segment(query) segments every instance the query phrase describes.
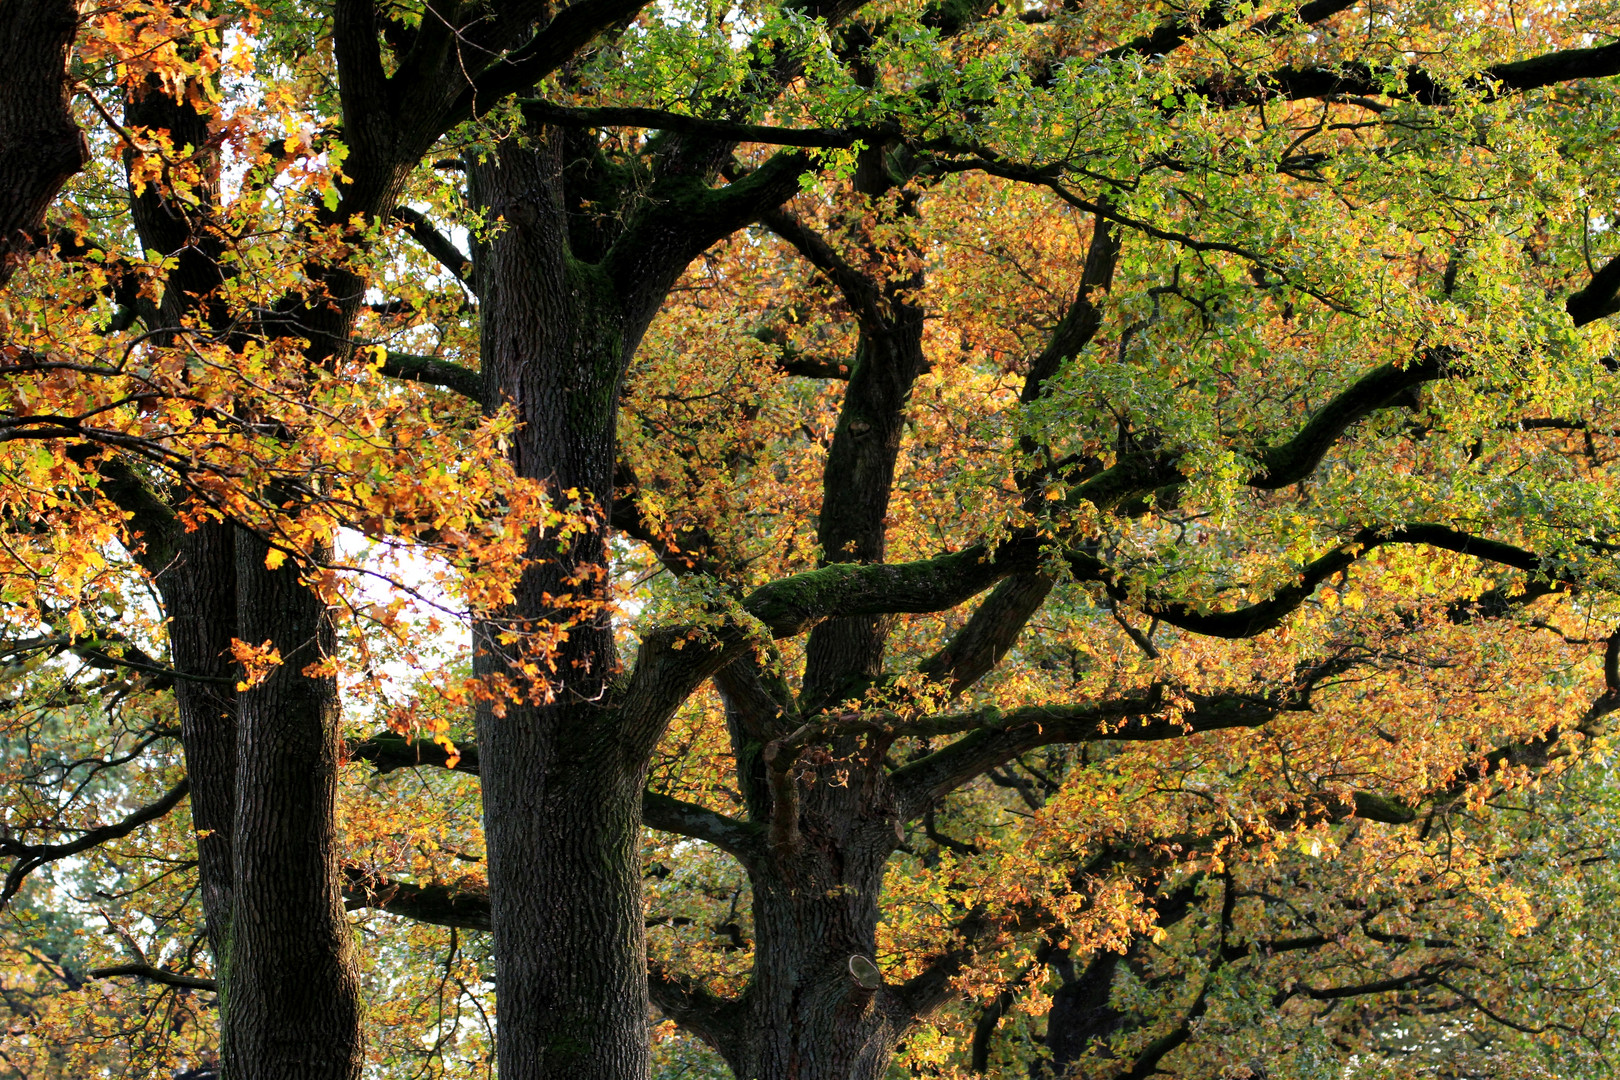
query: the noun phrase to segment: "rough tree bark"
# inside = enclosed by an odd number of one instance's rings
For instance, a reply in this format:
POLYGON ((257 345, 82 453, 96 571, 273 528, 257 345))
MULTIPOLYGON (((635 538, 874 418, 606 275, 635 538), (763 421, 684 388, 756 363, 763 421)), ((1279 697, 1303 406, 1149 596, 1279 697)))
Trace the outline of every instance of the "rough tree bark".
POLYGON ((299 580, 301 569, 293 560, 272 571, 264 566, 269 547, 258 536, 242 531, 236 539, 238 633, 248 642, 270 641, 279 647, 283 661, 266 678, 238 695, 233 901, 228 962, 222 974, 222 1047, 230 1080, 275 1080, 288 1077, 341 1080, 358 1077, 362 1063, 359 975, 352 938, 340 892, 336 802, 339 704, 335 677, 304 672, 333 654, 334 632, 325 604, 299 580))
MULTIPOLYGON (((617 663, 608 611, 606 516, 561 547, 537 535, 511 608, 479 628, 475 645, 481 672, 509 676, 551 699, 481 706, 477 721, 481 761, 483 795, 500 1017, 499 1063, 503 1078, 631 1078, 647 1074, 645 961, 638 861, 644 762, 626 738, 609 694, 617 663), (567 626, 566 640, 550 647, 543 637, 549 626, 567 626), (521 672, 525 661, 541 665, 540 686, 521 672)), ((557 132, 538 131, 530 147, 511 140, 469 176, 475 198, 498 223, 477 269, 483 290, 481 352, 488 404, 511 403, 523 421, 512 447, 516 469, 557 497, 573 488, 604 515, 613 498, 614 436, 626 332, 618 296, 598 267, 576 260, 570 250, 562 184, 562 140, 557 132)))
POLYGON ((71 0, 6 0, 0 7, 0 138, 0 287, 11 278, 23 254, 42 243, 45 211, 63 184, 88 161, 88 143, 69 110, 68 50, 78 26, 78 6, 71 0))

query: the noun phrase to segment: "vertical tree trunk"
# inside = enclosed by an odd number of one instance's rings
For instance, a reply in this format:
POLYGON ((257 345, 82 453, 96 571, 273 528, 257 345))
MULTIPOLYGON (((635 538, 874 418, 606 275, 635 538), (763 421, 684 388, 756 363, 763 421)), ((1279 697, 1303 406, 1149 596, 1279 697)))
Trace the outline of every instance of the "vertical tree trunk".
POLYGON ((40 242, 46 209, 64 182, 88 162, 88 145, 69 109, 67 54, 77 28, 78 12, 74 0, 5 0, 0 5, 0 285, 4 285, 15 270, 20 255, 40 242))
POLYGON ((498 224, 481 257, 482 361, 490 406, 512 405, 521 420, 513 451, 517 470, 565 500, 570 488, 590 503, 595 524, 561 545, 538 535, 511 607, 478 630, 477 668, 549 700, 481 708, 478 723, 499 1016, 499 1066, 502 1080, 635 1080, 648 1074, 646 959, 638 856, 645 757, 637 739, 627 739, 607 698, 617 662, 608 610, 606 520, 611 507, 615 433, 624 336, 618 298, 598 270, 570 255, 561 189, 560 138, 542 133, 536 151, 510 143, 471 173, 475 197, 498 224), (566 638, 551 648, 542 644, 550 626, 568 626, 566 638), (526 660, 543 672, 538 683, 521 673, 526 660))
POLYGON ((245 531, 236 536, 237 612, 240 637, 251 643, 272 642, 283 661, 261 682, 239 694, 234 855, 234 905, 223 991, 223 1042, 227 1080, 352 1080, 360 1074, 359 979, 351 933, 342 903, 337 873, 336 780, 338 753, 338 699, 335 678, 304 673, 304 669, 329 657, 335 644, 326 607, 302 582, 292 560, 275 570, 265 568, 266 544, 245 531))
POLYGON ((863 749, 852 742, 832 749, 833 761, 800 778, 800 842, 793 852, 778 851, 773 867, 752 877, 756 949, 753 980, 748 993, 751 1039, 732 1069, 747 1080, 879 1080, 885 1074, 896 1044, 912 1022, 911 1010, 891 989, 874 985, 864 964, 875 960, 879 897, 885 864, 897 841, 897 817, 881 766, 881 750, 863 749))
POLYGON ((230 645, 237 634, 235 595, 235 527, 217 522, 205 522, 192 532, 178 536, 172 563, 156 568, 155 577, 170 616, 170 645, 173 664, 181 676, 175 689, 188 777, 193 825, 197 832, 199 882, 207 932, 221 977, 227 960, 233 887, 232 841, 236 803, 236 697, 233 686, 237 672, 230 645))
MULTIPOLYGON (((302 669, 328 657, 335 643, 324 604, 302 584, 294 562, 268 571, 265 541, 228 523, 207 523, 177 539, 175 563, 157 575, 171 619, 171 639, 177 668, 202 678, 181 682, 178 697, 198 841, 199 872, 206 922, 220 980, 222 1065, 229 1080, 290 1077, 349 1080, 359 1075, 362 1043, 358 967, 339 888, 336 788, 339 709, 335 678, 305 676, 302 669), (234 637, 256 645, 269 641, 285 660, 263 683, 237 694, 232 683, 239 672, 230 648, 234 637)), ((152 80, 126 103, 126 119, 133 127, 167 131, 175 146, 197 147, 204 181, 191 190, 196 203, 174 199, 159 185, 149 185, 133 200, 132 214, 145 247, 175 257, 157 317, 166 328, 200 320, 224 334, 236 330, 234 314, 221 306, 217 292, 227 279, 218 259, 222 246, 207 211, 218 204, 219 152, 208 148, 212 116, 152 80)), ((322 309, 323 344, 342 337, 350 316, 322 309)))
POLYGON ((1124 957, 1118 952, 1102 950, 1092 954, 1078 972, 1067 954, 1060 951, 1052 962, 1062 980, 1049 1009, 1044 1043, 1049 1055, 1038 1058, 1031 1064, 1030 1074, 1033 1080, 1050 1080, 1070 1075, 1071 1068, 1095 1047, 1100 1048, 1132 1018, 1110 1004, 1114 979, 1124 957))

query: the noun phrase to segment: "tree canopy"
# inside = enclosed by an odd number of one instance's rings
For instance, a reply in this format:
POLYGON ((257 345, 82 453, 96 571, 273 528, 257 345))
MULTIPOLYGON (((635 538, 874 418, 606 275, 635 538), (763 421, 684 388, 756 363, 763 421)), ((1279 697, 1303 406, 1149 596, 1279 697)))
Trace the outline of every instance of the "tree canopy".
POLYGON ((1028 1073, 1034 1076, 1601 1076, 1613 1061, 1611 716, 1620 706, 1616 499, 1620 11, 1611 3, 1478 6, 923 2, 236 3, 0 1, 0 590, 5 664, 0 1075, 645 1077, 726 1073, 749 1080, 1028 1073))

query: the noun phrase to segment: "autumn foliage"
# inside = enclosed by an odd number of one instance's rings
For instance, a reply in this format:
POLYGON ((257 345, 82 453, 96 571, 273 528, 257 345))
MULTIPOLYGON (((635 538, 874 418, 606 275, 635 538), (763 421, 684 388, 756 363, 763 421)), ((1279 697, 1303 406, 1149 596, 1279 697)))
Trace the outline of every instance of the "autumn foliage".
POLYGON ((39 0, 2 0, 52 63, 0 80, 0 197, 21 206, 0 250, 0 856, 0 1077, 271 1075, 299 1017, 264 987, 300 987, 314 1076, 767 1078, 1601 1076, 1615 1061, 1612 715, 1620 706, 1616 161, 1620 9, 1585 5, 746 3, 121 4, 62 12, 39 0), (283 955, 258 926, 314 927, 283 955))

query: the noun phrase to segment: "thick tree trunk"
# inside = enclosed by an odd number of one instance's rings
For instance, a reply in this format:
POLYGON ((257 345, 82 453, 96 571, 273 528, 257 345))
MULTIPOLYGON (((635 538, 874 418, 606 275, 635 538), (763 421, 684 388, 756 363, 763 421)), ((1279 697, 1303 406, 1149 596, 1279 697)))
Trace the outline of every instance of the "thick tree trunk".
MULTIPOLYGON (((338 880, 339 854, 336 821, 338 702, 335 679, 303 675, 303 668, 329 656, 334 643, 324 604, 300 583, 294 563, 267 571, 264 541, 227 523, 207 523, 177 539, 175 563, 157 572, 170 618, 175 666, 196 678, 180 681, 177 693, 198 842, 199 874, 206 924, 221 984, 222 1073, 232 1080, 284 1078, 350 1080, 360 1074, 362 1044, 358 968, 338 880), (240 672, 231 651, 233 637, 258 645, 269 640, 285 660, 263 683, 239 694, 232 684, 240 672)), ((199 318, 225 331, 232 317, 215 299, 225 277, 215 257, 221 246, 204 213, 150 184, 131 206, 144 246, 176 258, 157 317, 167 327, 199 318)), ((154 84, 125 104, 130 125, 168 131, 176 145, 204 147, 209 137, 209 117, 154 84)), ((217 203, 217 153, 205 151, 205 185, 194 190, 204 207, 217 203)))
POLYGON ((477 199, 499 223, 481 255, 482 361, 490 407, 515 407, 521 422, 513 448, 517 470, 562 498, 571 488, 590 504, 596 523, 561 546, 538 535, 511 607, 479 629, 476 662, 481 673, 512 679, 516 695, 531 698, 480 709, 478 727, 499 1016, 499 1067, 502 1080, 635 1080, 648 1074, 646 959, 638 856, 646 737, 625 730, 608 697, 617 662, 608 610, 606 514, 611 510, 615 428, 625 340, 618 298, 596 269, 570 256, 561 189, 560 139, 541 134, 537 151, 509 144, 470 177, 477 199), (564 641, 548 638, 556 626, 568 628, 564 641), (524 662, 536 665, 538 676, 523 674, 524 662))
POLYGON ((73 119, 69 105, 67 55, 77 27, 78 9, 73 0, 3 0, 0 4, 0 286, 12 276, 21 255, 41 242, 46 209, 65 181, 89 161, 86 138, 73 119))
POLYGON ((851 744, 834 747, 828 759, 809 767, 797 780, 800 802, 799 841, 791 851, 778 850, 772 865, 752 874, 755 941, 754 975, 747 994, 749 1038, 739 1041, 730 1062, 737 1076, 754 1080, 878 1080, 885 1074, 897 1043, 914 1020, 909 1009, 892 990, 876 984, 870 965, 877 955, 878 898, 886 862, 898 840, 898 816, 880 764, 882 754, 851 744))
POLYGON ((499 1065, 502 1079, 564 1078, 631 1080, 648 1074, 646 962, 638 856, 641 826, 641 777, 617 768, 612 744, 591 746, 583 731, 601 731, 603 720, 575 710, 512 708, 499 721, 487 720, 479 727, 499 1017, 499 1065))
POLYGON ((1044 1043, 1049 1055, 1032 1062, 1030 1074, 1033 1080, 1049 1080, 1072 1075, 1071 1071, 1092 1049, 1105 1047, 1107 1040, 1120 1030, 1131 1017, 1110 1004, 1114 979, 1124 959, 1124 954, 1103 950, 1092 954, 1083 968, 1078 971, 1065 953, 1059 952, 1052 963, 1062 980, 1049 1009, 1044 1043))
POLYGON ((234 876, 232 849, 236 803, 236 697, 233 684, 238 674, 230 646, 237 635, 235 592, 235 527, 217 522, 207 522, 177 538, 173 563, 157 569, 156 580, 170 618, 170 645, 173 664, 181 674, 175 689, 190 788, 190 806, 198 840, 199 882, 207 932, 220 974, 227 959, 234 876))
POLYGON ((354 1080, 362 1067, 358 969, 337 876, 336 781, 338 754, 338 698, 335 678, 304 671, 330 656, 335 643, 329 615, 317 597, 300 583, 298 568, 290 561, 277 570, 265 569, 266 544, 245 531, 236 536, 237 614, 240 636, 251 643, 272 642, 283 660, 264 680, 239 694, 234 852, 234 905, 222 991, 225 1074, 230 1080, 354 1080))
MULTIPOLYGON (((779 806, 770 863, 751 869, 756 942, 754 976, 747 993, 751 1033, 730 1052, 736 1075, 761 1080, 878 1080, 885 1072, 900 1038, 916 1019, 912 1005, 875 979, 876 932, 885 864, 900 840, 902 823, 882 762, 884 747, 847 739, 831 747, 803 752, 782 779, 794 789, 796 836, 784 836, 779 806)), ((907 297, 921 282, 920 274, 895 274, 842 288, 860 320, 860 337, 825 470, 818 536, 824 563, 884 561, 888 510, 909 393, 926 364, 922 343, 923 313, 907 297)), ((892 619, 878 616, 827 619, 809 634, 799 708, 805 716, 830 707, 880 680, 892 619)), ((895 189, 880 150, 861 155, 854 187, 875 201, 895 189)), ((858 230, 852 238, 876 266, 888 255, 858 230)), ((880 215, 910 216, 912 204, 904 198, 880 215)), ((740 763, 746 758, 741 728, 733 723, 733 741, 740 763)))

